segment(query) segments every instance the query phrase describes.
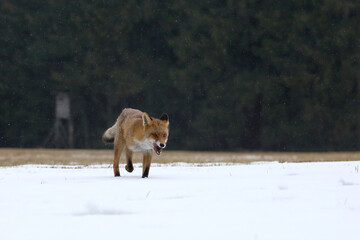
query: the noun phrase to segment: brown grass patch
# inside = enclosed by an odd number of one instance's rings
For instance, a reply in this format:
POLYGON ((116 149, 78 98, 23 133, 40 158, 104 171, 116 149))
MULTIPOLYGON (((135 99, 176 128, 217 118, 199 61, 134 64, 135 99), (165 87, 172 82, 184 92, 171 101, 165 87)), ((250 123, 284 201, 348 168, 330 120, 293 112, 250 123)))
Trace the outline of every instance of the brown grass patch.
MULTIPOLYGON (((213 164, 231 164, 259 162, 273 161, 284 162, 313 162, 336 161, 351 161, 360 160, 360 152, 342 152, 320 153, 298 153, 294 152, 290 153, 262 152, 202 152, 180 151, 164 151, 160 157, 156 156, 153 157, 153 163, 168 164, 183 162, 188 163, 202 164, 206 163, 213 164)), ((47 149, 15 149, 5 148, 0 150, 0 166, 15 166, 29 164, 56 165, 78 165, 83 166, 103 164, 112 164, 113 154, 113 150, 69 150, 47 149)), ((141 154, 134 154, 134 163, 138 163, 142 162, 142 158, 141 154)), ((123 154, 120 162, 125 164, 125 158, 123 154)))

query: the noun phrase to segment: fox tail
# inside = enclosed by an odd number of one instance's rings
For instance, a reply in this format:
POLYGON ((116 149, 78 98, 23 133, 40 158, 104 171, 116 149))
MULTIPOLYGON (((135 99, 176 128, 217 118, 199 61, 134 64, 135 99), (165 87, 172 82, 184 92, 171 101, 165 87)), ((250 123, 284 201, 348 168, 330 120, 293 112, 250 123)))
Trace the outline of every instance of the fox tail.
POLYGON ((105 131, 102 137, 103 142, 106 144, 110 144, 114 143, 114 140, 116 132, 116 123, 115 125, 111 127, 105 131))

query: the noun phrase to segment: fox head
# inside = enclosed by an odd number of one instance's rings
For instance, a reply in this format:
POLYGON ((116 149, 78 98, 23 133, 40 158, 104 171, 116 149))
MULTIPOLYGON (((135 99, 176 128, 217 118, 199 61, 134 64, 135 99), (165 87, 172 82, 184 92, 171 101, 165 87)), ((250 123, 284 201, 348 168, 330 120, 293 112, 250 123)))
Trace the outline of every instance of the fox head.
POLYGON ((162 150, 166 147, 167 139, 168 141, 169 129, 169 116, 165 113, 163 113, 159 119, 153 118, 150 117, 147 113, 143 113, 142 117, 144 130, 145 132, 145 136, 147 140, 151 142, 154 150, 157 155, 160 155, 162 150))

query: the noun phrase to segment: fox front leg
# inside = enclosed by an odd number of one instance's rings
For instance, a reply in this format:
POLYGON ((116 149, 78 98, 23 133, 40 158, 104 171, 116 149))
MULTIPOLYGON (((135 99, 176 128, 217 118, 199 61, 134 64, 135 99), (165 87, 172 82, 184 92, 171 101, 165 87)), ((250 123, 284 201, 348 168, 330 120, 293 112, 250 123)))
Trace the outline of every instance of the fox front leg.
POLYGON ((127 148, 126 151, 126 155, 127 165, 125 167, 126 170, 131 173, 134 169, 132 161, 133 152, 127 148))
POLYGON ((152 157, 152 155, 150 154, 144 154, 143 159, 143 171, 142 178, 148 177, 151 163, 152 157))

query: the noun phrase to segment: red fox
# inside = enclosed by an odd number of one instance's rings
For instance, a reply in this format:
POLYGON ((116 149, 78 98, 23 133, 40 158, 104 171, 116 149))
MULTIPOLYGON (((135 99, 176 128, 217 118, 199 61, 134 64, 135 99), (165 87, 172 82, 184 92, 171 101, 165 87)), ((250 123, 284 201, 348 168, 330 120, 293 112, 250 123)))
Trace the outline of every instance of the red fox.
POLYGON ((159 119, 151 118, 147 113, 136 110, 138 109, 125 108, 117 119, 116 123, 110 128, 105 131, 102 138, 105 143, 114 143, 114 155, 113 168, 115 177, 120 176, 119 165, 120 155, 125 148, 127 164, 126 164, 125 168, 128 172, 132 172, 134 168, 133 167, 132 160, 133 152, 143 152, 143 161, 142 178, 148 177, 153 153, 160 155, 162 151, 166 146, 169 133, 169 116, 164 112, 159 119))

